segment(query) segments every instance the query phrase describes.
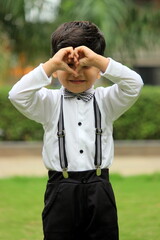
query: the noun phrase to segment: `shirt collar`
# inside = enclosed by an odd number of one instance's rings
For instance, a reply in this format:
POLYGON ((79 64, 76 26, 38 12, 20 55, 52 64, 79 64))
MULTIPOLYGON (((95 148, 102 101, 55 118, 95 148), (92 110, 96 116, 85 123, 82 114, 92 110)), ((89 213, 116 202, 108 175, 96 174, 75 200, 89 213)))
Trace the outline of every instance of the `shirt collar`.
MULTIPOLYGON (((85 91, 85 92, 94 94, 95 92, 94 85, 89 89, 85 91)), ((65 86, 61 86, 60 91, 61 89, 61 93, 63 93, 65 88, 63 87, 65 86)))

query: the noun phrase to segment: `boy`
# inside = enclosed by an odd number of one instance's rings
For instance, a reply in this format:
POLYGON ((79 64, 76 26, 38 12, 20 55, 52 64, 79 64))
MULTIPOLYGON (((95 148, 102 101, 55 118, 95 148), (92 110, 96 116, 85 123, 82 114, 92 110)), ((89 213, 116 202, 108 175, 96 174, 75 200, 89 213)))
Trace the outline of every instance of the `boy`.
POLYGON ((141 78, 138 74, 126 67, 110 58, 104 57, 105 43, 104 37, 95 24, 85 21, 76 21, 62 24, 52 35, 52 58, 48 61, 42 64, 26 75, 13 87, 9 94, 9 97, 14 106, 27 117, 36 121, 42 124, 44 129, 44 135, 43 158, 45 166, 48 170, 49 178, 45 195, 45 205, 42 216, 43 220, 44 240, 118 240, 118 229, 116 205, 113 191, 109 179, 109 167, 113 160, 113 149, 112 126, 113 122, 129 108, 137 99, 143 84, 141 78), (106 77, 114 83, 111 87, 94 89, 93 85, 100 75, 106 77), (50 84, 52 75, 58 78, 62 86, 60 90, 49 90, 44 87, 50 84))

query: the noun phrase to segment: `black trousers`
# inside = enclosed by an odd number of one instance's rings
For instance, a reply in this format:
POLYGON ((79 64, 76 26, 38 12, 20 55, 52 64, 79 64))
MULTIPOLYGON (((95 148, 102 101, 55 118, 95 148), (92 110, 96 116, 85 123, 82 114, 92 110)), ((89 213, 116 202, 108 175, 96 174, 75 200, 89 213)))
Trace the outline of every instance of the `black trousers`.
POLYGON ((118 233, 117 212, 114 194, 109 179, 108 169, 103 169, 101 176, 97 176, 95 170, 80 172, 69 172, 69 179, 64 179, 61 172, 49 171, 49 178, 45 194, 45 206, 42 215, 44 236, 44 240, 92 240, 119 240, 118 233))

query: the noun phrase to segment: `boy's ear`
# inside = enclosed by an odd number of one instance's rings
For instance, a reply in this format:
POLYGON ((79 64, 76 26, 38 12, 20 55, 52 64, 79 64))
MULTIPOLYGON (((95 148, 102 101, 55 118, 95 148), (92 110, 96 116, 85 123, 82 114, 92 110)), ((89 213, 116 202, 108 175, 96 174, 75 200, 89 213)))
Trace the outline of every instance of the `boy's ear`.
POLYGON ((55 78, 57 78, 57 72, 55 72, 51 75, 55 78))

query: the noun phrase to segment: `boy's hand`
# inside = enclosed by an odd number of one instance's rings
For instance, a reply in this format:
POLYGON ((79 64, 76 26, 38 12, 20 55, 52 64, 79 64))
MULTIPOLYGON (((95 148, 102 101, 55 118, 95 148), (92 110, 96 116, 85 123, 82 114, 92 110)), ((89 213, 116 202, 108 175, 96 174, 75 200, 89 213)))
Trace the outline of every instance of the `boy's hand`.
POLYGON ((104 57, 103 56, 96 53, 89 48, 85 46, 81 46, 74 49, 75 62, 77 67, 77 72, 80 71, 81 68, 85 66, 87 67, 93 66, 99 69, 100 71, 105 72, 106 69, 108 65, 109 61, 109 59, 104 57))
POLYGON ((55 72, 58 70, 61 70, 66 71, 74 75, 75 76, 77 76, 77 73, 74 68, 69 67, 70 63, 77 62, 74 52, 74 51, 73 47, 67 47, 59 50, 50 60, 43 64, 43 68, 48 76, 50 76, 55 72))
POLYGON ((72 48, 74 47, 68 47, 60 49, 50 60, 43 64, 43 68, 47 75, 50 76, 55 72, 58 70, 61 70, 66 71, 72 74, 76 77, 77 77, 79 71, 84 67, 88 67, 93 66, 99 69, 100 71, 105 72, 109 62, 109 59, 97 54, 89 48, 85 46, 81 46, 74 49, 72 48))
POLYGON ((75 48, 74 51, 77 61, 76 64, 78 67, 79 68, 85 66, 93 66, 94 64, 94 59, 96 54, 97 56, 97 54, 87 47, 85 46, 82 46, 75 48))
POLYGON ((74 62, 74 49, 71 47, 66 47, 68 48, 63 48, 58 51, 54 56, 53 58, 54 60, 54 65, 57 71, 58 70, 63 70, 71 73, 74 74, 76 73, 73 68, 71 68, 69 67, 70 63, 74 62))

